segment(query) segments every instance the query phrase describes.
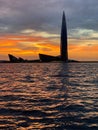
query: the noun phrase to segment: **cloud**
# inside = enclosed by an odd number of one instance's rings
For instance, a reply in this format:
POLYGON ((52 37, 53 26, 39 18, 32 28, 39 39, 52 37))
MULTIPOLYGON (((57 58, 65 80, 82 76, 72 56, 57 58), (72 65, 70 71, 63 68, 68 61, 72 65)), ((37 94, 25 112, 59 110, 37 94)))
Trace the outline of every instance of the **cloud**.
POLYGON ((72 38, 76 39, 87 40, 98 40, 98 31, 90 29, 87 29, 77 28, 75 29, 71 29, 71 31, 69 33, 69 39, 74 39, 72 38))
POLYGON ((55 55, 59 53, 59 48, 58 44, 54 43, 56 42, 54 41, 51 42, 49 39, 49 38, 42 37, 36 36, 32 37, 34 36, 25 36, 11 35, 13 36, 9 35, 5 35, 7 36, 0 36, 0 55, 4 55, 4 56, 10 53, 16 55, 16 56, 20 56, 27 57, 28 55, 28 59, 33 59, 34 57, 38 57, 38 54, 41 53, 47 53, 52 55, 53 54, 55 55))
POLYGON ((70 48, 69 52, 71 57, 78 59, 79 55, 81 58, 81 54, 77 54, 80 52, 86 55, 81 48, 83 47, 85 51, 86 46, 87 47, 91 47, 92 49, 88 49, 88 52, 91 51, 94 53, 94 48, 96 51, 96 49, 98 45, 97 40, 98 42, 98 18, 97 14, 98 10, 98 0, 0 0, 0 50, 2 50, 1 54, 0 55, 10 53, 10 52, 24 56, 24 55, 30 57, 32 60, 32 55, 40 53, 45 53, 49 54, 58 55, 59 51, 60 35, 62 14, 63 10, 65 11, 67 23, 68 32, 69 48, 70 48), (77 56, 74 55, 76 54, 77 56))
POLYGON ((55 34, 53 34, 43 31, 39 31, 39 32, 35 30, 31 29, 26 29, 28 30, 23 30, 19 33, 24 34, 26 34, 30 36, 34 36, 37 37, 35 36, 39 37, 38 36, 46 38, 59 38, 59 35, 55 34))
POLYGON ((72 29, 80 28, 87 29, 98 30, 97 22, 98 20, 97 14, 98 10, 97 4, 98 6, 98 0, 93 0, 95 1, 89 0, 73 0, 75 1, 71 0, 42 0, 44 1, 36 0, 12 0, 0 0, 0 29, 2 26, 1 34, 2 32, 9 33, 18 33, 22 30, 32 29, 37 31, 50 32, 57 34, 59 34, 61 25, 61 18, 63 10, 65 10, 67 19, 68 31, 69 31, 72 29))

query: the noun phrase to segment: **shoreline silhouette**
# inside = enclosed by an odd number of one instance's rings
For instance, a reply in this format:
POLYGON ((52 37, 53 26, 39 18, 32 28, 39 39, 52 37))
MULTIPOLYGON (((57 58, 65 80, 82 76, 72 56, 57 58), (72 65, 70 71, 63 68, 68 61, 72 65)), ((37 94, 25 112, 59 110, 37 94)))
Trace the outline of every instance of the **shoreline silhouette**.
MULTIPOLYGON (((62 22, 61 29, 61 36, 60 51, 60 55, 59 56, 55 56, 43 54, 39 54, 39 60, 36 61, 39 62, 39 61, 42 62, 47 62, 58 61, 62 61, 67 63, 68 62, 72 62, 70 61, 75 62, 79 62, 75 60, 69 60, 68 57, 68 50, 67 35, 67 27, 65 13, 63 10, 62 22)), ((9 59, 11 63, 17 63, 30 62, 34 62, 37 60, 33 60, 29 61, 31 60, 26 60, 20 57, 18 58, 15 56, 11 54, 8 54, 9 59)))

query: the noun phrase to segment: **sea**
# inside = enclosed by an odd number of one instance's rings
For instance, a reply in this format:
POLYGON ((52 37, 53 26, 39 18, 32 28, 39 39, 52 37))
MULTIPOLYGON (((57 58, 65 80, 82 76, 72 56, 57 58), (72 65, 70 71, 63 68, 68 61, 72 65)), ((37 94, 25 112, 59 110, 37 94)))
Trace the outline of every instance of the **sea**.
POLYGON ((98 130, 98 63, 1 63, 0 66, 0 130, 98 130))

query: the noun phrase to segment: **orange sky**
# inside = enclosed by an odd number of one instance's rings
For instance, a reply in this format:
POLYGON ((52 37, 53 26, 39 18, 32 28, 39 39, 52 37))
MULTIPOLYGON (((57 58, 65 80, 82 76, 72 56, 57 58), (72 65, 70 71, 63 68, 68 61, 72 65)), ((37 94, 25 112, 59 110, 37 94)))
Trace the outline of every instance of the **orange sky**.
POLYGON ((21 36, 13 35, 15 36, 11 35, 13 36, 9 35, 5 35, 7 36, 1 36, 0 39, 0 51, 1 49, 0 54, 1 55, 0 58, 1 60, 5 58, 8 59, 7 55, 10 54, 12 54, 18 57, 18 56, 29 59, 33 59, 38 58, 38 54, 41 53, 49 54, 54 55, 59 54, 59 48, 58 44, 55 44, 55 41, 51 42, 52 41, 47 38, 45 38, 37 36, 34 37, 30 36, 25 36, 19 35, 21 36))
MULTIPOLYGON (((0 36, 0 60, 7 59, 8 59, 8 54, 12 54, 18 57, 23 57, 25 59, 33 59, 38 58, 38 54, 41 53, 53 55, 59 55, 60 51, 59 49, 60 43, 60 42, 59 38, 52 38, 40 36, 34 36, 12 35, 7 35, 5 36, 0 36)), ((84 60, 98 60, 98 45, 96 40, 92 40, 76 39, 69 39, 68 42, 68 47, 69 59, 84 60)))
POLYGON ((91 60, 95 61, 96 59, 98 62, 98 18, 97 14, 98 10, 98 0, 93 0, 92 2, 89 0, 85 1, 81 0, 48 0, 49 1, 43 0, 1 0, 0 5, 0 60, 8 60, 8 55, 9 53, 16 56, 17 57, 21 57, 25 59, 34 59, 39 58, 37 54, 42 53, 50 55, 59 55, 60 53, 60 36, 62 23, 62 19, 63 11, 65 12, 67 28, 68 36, 68 47, 69 59, 73 59, 82 61, 84 60, 88 61, 91 60))

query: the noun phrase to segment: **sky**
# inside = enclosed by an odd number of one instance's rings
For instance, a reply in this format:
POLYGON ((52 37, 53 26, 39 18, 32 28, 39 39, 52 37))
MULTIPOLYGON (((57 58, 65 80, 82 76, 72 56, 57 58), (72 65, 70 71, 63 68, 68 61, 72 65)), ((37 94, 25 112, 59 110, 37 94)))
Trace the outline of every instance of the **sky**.
POLYGON ((52 55, 56 56, 60 54, 60 36, 62 19, 62 15, 63 11, 65 11, 67 24, 68 38, 68 51, 69 59, 82 60, 94 60, 92 61, 98 60, 98 0, 0 0, 0 60, 4 60, 2 59, 8 60, 8 54, 12 54, 18 57, 21 57, 25 59, 34 59, 38 58, 38 54, 41 53, 52 55))

